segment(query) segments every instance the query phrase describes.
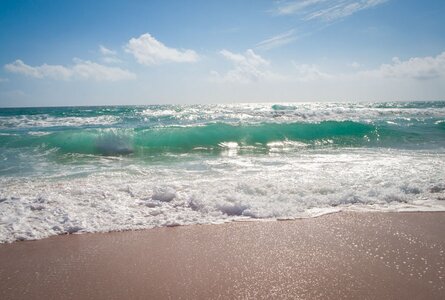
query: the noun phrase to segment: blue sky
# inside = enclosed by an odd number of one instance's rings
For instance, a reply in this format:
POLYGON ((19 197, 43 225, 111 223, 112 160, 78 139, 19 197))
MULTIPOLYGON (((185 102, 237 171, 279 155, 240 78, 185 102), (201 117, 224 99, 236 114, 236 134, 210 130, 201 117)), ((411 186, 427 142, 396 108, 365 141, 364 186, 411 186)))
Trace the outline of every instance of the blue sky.
POLYGON ((445 100, 445 1, 383 0, 306 0, 168 1, 12 1, 0 0, 0 106, 98 105, 107 104, 208 103, 235 102, 347 101, 445 100))

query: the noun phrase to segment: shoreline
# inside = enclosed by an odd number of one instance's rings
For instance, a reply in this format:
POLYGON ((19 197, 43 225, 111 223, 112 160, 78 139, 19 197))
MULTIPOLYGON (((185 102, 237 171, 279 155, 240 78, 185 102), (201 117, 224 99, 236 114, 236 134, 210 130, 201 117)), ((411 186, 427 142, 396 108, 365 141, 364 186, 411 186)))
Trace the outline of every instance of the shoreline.
POLYGON ((61 235, 39 240, 0 244, 0 295, 2 299, 63 299, 183 298, 187 299, 244 298, 381 298, 442 299, 445 295, 445 212, 338 212, 311 218, 271 221, 239 221, 213 225, 164 227, 133 231, 61 235))
POLYGON ((345 209, 347 210, 332 211, 310 216, 274 218, 260 218, 242 217, 239 219, 232 219, 222 220, 221 222, 209 223, 175 224, 143 228, 127 229, 104 231, 78 231, 71 233, 68 232, 44 237, 36 239, 20 239, 12 241, 8 241, 0 242, 0 246, 8 244, 12 244, 26 242, 32 242, 56 238, 67 236, 86 235, 108 234, 121 233, 155 230, 164 228, 168 228, 196 226, 222 226, 233 223, 280 222, 290 222, 304 220, 321 218, 332 215, 339 214, 415 214, 445 214, 445 210, 401 210, 397 211, 391 210, 349 209, 345 209))

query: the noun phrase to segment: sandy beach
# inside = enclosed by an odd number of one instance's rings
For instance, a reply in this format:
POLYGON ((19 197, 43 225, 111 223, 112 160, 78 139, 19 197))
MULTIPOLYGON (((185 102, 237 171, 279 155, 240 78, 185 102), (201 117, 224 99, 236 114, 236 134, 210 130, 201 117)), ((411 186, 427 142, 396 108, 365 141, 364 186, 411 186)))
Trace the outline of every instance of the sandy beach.
POLYGON ((445 213, 435 213, 341 213, 328 215, 317 218, 288 221, 253 222, 239 222, 220 225, 202 225, 161 228, 139 231, 58 236, 36 241, 18 242, 0 245, 0 299, 267 299, 346 299, 445 299, 445 213))

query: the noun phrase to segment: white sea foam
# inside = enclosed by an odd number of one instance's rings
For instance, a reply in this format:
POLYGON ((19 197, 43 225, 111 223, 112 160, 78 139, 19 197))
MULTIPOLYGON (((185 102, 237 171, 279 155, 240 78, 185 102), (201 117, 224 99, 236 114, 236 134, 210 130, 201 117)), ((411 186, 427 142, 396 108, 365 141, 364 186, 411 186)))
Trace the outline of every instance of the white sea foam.
POLYGON ((303 147, 307 147, 309 145, 307 144, 302 142, 285 140, 283 141, 279 141, 271 142, 267 143, 267 147, 268 147, 270 152, 281 152, 288 151, 296 149, 303 147))
POLYGON ((443 117, 445 114, 445 108, 441 107, 419 108, 406 107, 402 105, 390 107, 385 107, 379 106, 374 103, 286 103, 279 104, 269 103, 260 104, 255 103, 247 104, 231 104, 208 106, 196 106, 178 107, 176 111, 168 107, 164 110, 148 110, 144 111, 144 115, 157 116, 170 116, 180 121, 207 122, 230 121, 235 123, 242 122, 269 122, 272 120, 276 122, 307 122, 340 121, 351 120, 349 121, 372 122, 377 119, 394 121, 398 119, 406 123, 424 120, 430 118, 443 117))
POLYGON ((225 149, 234 150, 239 148, 239 146, 237 142, 223 142, 219 144, 220 147, 225 149))
POLYGON ((0 131, 0 136, 17 136, 17 134, 7 133, 1 133, 0 131))
POLYGON ((445 107, 426 107, 418 108, 406 106, 402 104, 389 107, 380 106, 374 103, 283 103, 279 104, 273 103, 252 103, 246 104, 203 105, 183 106, 160 106, 144 108, 137 107, 131 108, 119 115, 115 115, 116 111, 101 109, 101 115, 93 116, 55 116, 48 114, 0 116, 0 129, 23 128, 31 128, 35 127, 46 128, 61 126, 75 127, 80 126, 107 125, 114 125, 130 121, 155 126, 181 126, 205 124, 210 122, 247 123, 275 122, 279 123, 302 122, 347 121, 372 122, 378 120, 388 121, 393 125, 401 123, 410 124, 432 118, 442 118, 445 114, 445 107), (168 119, 159 123, 162 118, 168 119))
POLYGON ((92 117, 55 117, 45 114, 40 114, 38 115, 32 115, 10 116, 0 116, 0 129, 21 128, 32 128, 65 127, 87 126, 90 125, 110 125, 115 123, 120 120, 115 116, 108 115, 104 115, 92 117))
POLYGON ((28 132, 29 135, 38 136, 43 136, 51 134, 50 132, 40 131, 32 131, 28 132))
POLYGON ((81 232, 98 232, 137 229, 165 226, 224 222, 240 219, 286 219, 310 217, 341 210, 418 211, 445 210, 445 153, 375 149, 342 149, 338 150, 301 151, 284 155, 224 155, 195 159, 191 158, 168 163, 133 163, 122 160, 105 160, 102 164, 109 164, 108 169, 99 164, 100 168, 78 176, 74 173, 48 177, 43 176, 27 178, 0 176, 0 242, 28 239, 39 239, 57 234, 81 232))

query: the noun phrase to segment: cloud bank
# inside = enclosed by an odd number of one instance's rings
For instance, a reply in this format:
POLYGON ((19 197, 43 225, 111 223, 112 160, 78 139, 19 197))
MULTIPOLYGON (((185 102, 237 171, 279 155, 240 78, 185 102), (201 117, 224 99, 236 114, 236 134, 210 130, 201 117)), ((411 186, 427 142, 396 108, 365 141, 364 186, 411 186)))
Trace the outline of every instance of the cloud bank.
POLYGON ((40 66, 30 66, 19 59, 9 64, 5 65, 5 69, 9 72, 24 75, 30 77, 41 79, 48 78, 56 80, 85 80, 108 81, 112 81, 127 80, 136 78, 136 75, 126 70, 116 67, 110 67, 86 60, 74 59, 75 64, 72 66, 52 65, 44 64, 40 66))
POLYGON ((363 74, 375 77, 394 78, 406 78, 422 80, 433 79, 443 77, 445 77, 445 52, 443 52, 435 57, 427 56, 429 57, 414 57, 407 60, 403 61, 396 57, 393 60, 392 64, 383 64, 377 69, 363 72, 363 74))

